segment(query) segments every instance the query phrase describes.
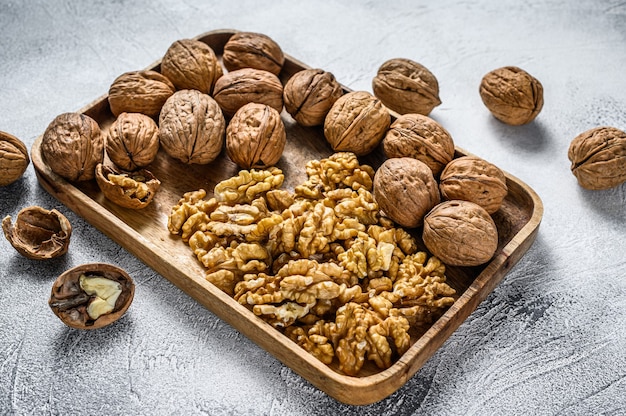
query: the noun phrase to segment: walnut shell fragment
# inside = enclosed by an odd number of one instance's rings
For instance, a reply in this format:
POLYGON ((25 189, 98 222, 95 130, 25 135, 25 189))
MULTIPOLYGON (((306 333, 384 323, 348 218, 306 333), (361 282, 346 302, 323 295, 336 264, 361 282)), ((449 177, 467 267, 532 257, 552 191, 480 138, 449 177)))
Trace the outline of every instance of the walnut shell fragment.
POLYGON ((455 148, 453 140, 449 132, 433 119, 420 114, 404 114, 397 118, 391 125, 383 140, 383 149, 387 158, 412 157, 424 162, 433 172, 436 177, 454 157, 455 148))
POLYGON ((263 104, 249 103, 239 109, 235 114, 227 127, 226 136, 226 153, 238 166, 244 169, 262 169, 276 164, 282 155, 286 141, 286 131, 279 113, 271 107, 263 104))
POLYGON ((319 69, 305 69, 294 74, 285 85, 283 95, 285 108, 298 124, 305 126, 314 126, 323 124, 326 116, 332 106, 343 94, 343 89, 332 73, 319 69))
POLYGON ((88 330, 101 328, 111 324, 123 316, 132 302, 134 296, 135 286, 131 277, 121 268, 105 263, 93 263, 78 266, 64 272, 56 279, 52 287, 49 301, 49 305, 55 315, 65 324, 73 328, 88 330))
POLYGON ((439 86, 436 77, 424 66, 411 60, 402 58, 395 58, 387 61, 381 65, 372 81, 373 92, 388 108, 400 114, 416 113, 424 115, 428 115, 437 106, 441 104, 439 96, 439 86))
POLYGON ((414 228, 422 225, 424 216, 436 205, 440 202, 440 196, 437 184, 429 167, 417 159, 405 157, 388 159, 379 167, 374 177, 374 196, 381 210, 391 219, 403 227, 414 228))
POLYGON ((268 71, 276 75, 280 74, 285 58, 281 48, 275 41, 266 35, 258 33, 246 32, 240 32, 232 35, 224 47, 223 58, 224 65, 228 71, 233 71, 244 68, 253 68, 268 71))
POLYGON ((222 68, 212 48, 206 44, 198 40, 190 39, 181 39, 172 43, 166 52, 161 62, 161 73, 170 80, 178 90, 189 89, 195 89, 207 94, 211 93, 216 82, 223 74, 222 68))
POLYGON ((157 116, 166 100, 175 92, 175 87, 170 80, 158 72, 151 70, 143 70, 141 71, 133 71, 125 73, 115 79, 109 89, 108 96, 108 100, 111 111, 113 115, 118 116, 123 112, 132 113, 141 113, 151 117, 157 116))
POLYGON ((540 112, 543 106, 543 87, 539 81, 524 70, 514 66, 508 66, 493 70, 485 75, 482 79, 479 91, 483 103, 498 120, 511 125, 522 125, 531 122, 540 112))
POLYGON ((109 128, 105 142, 106 153, 114 164, 122 169, 130 171, 149 165, 155 158, 159 149, 159 131, 156 122, 151 118, 140 113, 121 113, 109 128))
POLYGON ((164 104, 159 120, 159 133, 160 145, 169 156, 188 164, 207 164, 216 159, 223 147, 226 124, 222 111, 216 101, 208 95, 196 90, 181 90, 172 95, 164 104))
POLYGON ((24 143, 16 137, 6 132, 0 131, 0 186, 6 186, 18 180, 24 173, 30 162, 28 151, 24 143))
POLYGON ((142 209, 149 205, 160 187, 160 182, 150 171, 143 169, 131 172, 120 171, 110 166, 99 164, 96 168, 96 180, 99 187, 106 198, 116 204, 126 208, 135 209, 142 209))
POLYGON ((626 132, 613 127, 604 126, 591 129, 582 133, 574 138, 568 149, 568 157, 571 162, 571 170, 581 187, 591 190, 600 190, 612 188, 626 182, 626 132))
POLYGON ((65 216, 55 209, 48 210, 38 206, 32 206, 21 209, 16 218, 15 224, 12 224, 10 216, 6 216, 1 223, 5 237, 20 254, 28 258, 38 260, 45 260, 58 257, 66 253, 69 247, 72 228, 70 223, 65 216))
POLYGON ((359 156, 365 155, 373 151, 382 140, 391 122, 391 116, 380 100, 365 91, 354 91, 344 95, 337 100, 331 108, 324 121, 324 135, 335 152, 352 152, 359 156))
POLYGON ((49 124, 42 137, 41 148, 44 158, 52 171, 62 177, 70 181, 82 181, 94 179, 96 165, 102 162, 104 155, 104 138, 97 122, 87 115, 78 113, 64 113, 59 115, 49 124))
POLYGON ((481 206, 490 214, 497 212, 508 192, 505 175, 498 167, 480 158, 473 156, 464 156, 453 160, 447 165, 440 176, 439 185, 441 195, 448 200, 464 200, 476 203, 481 206))
POLYGON ((264 70, 249 68, 245 68, 234 71, 228 73, 219 79, 215 86, 213 96, 225 114, 230 117, 234 115, 239 108, 246 104, 251 102, 265 104, 273 108, 280 113, 283 107, 283 86, 278 77, 272 73, 264 70))
POLYGON ((490 260, 494 255, 498 245, 498 233, 495 223, 486 210, 473 202, 453 200, 444 202, 436 206, 425 216, 422 237, 426 246, 431 253, 447 265, 456 266, 475 266, 483 264, 490 260))

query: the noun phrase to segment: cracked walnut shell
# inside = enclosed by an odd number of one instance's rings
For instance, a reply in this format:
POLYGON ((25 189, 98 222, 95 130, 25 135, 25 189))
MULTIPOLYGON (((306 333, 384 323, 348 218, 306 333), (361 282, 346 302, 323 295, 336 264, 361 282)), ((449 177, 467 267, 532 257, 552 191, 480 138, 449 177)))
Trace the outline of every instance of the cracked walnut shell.
POLYGON ((108 100, 111 111, 113 115, 118 116, 123 112, 132 113, 141 113, 151 117, 157 116, 166 100, 175 92, 175 88, 171 81, 163 75, 158 72, 151 70, 143 70, 141 71, 133 71, 125 73, 115 79, 109 89, 108 100))
POLYGON ((149 205, 160 187, 160 182, 150 171, 143 169, 131 172, 120 171, 110 166, 99 164, 96 168, 96 180, 99 187, 106 198, 116 204, 126 208, 135 209, 141 209, 149 205))
POLYGON ((198 40, 190 39, 181 39, 172 43, 166 52, 161 62, 161 73, 171 81, 177 90, 192 89, 198 90, 207 94, 211 93, 216 82, 223 74, 223 71, 213 49, 206 44, 198 40))
POLYGON ((0 131, 0 186, 6 186, 18 180, 24 173, 30 162, 28 150, 23 142, 13 135, 0 131))
POLYGON ((580 186, 590 190, 599 190, 612 188, 626 182, 626 132, 613 127, 604 126, 591 129, 580 134, 571 141, 568 151, 568 157, 571 162, 571 170, 577 179, 580 186))
POLYGON ((543 87, 539 81, 524 70, 514 66, 507 66, 489 72, 482 79, 479 91, 483 103, 498 120, 511 125, 522 125, 531 122, 539 113, 543 106, 543 87))
POLYGON ((156 157, 159 147, 159 139, 158 126, 152 118, 140 113, 121 113, 110 127, 107 134, 105 142, 106 153, 114 164, 122 169, 130 171, 149 165, 156 157))
POLYGON ((332 106, 343 94, 343 89, 332 73, 319 69, 305 69, 294 74, 285 84, 283 93, 285 109, 300 125, 307 126, 314 126, 323 124, 326 116, 332 106))
POLYGON ((244 68, 226 74, 216 82, 213 96, 223 111, 225 115, 232 116, 244 105, 251 102, 265 104, 273 108, 280 113, 283 107, 283 85, 277 76, 268 71, 250 68, 244 68))
POLYGON ((280 72, 285 60, 284 55, 279 45, 272 39, 266 35, 258 33, 246 32, 241 32, 233 34, 224 46, 223 59, 224 65, 228 71, 233 71, 244 68, 252 68, 269 71, 277 76, 280 72))

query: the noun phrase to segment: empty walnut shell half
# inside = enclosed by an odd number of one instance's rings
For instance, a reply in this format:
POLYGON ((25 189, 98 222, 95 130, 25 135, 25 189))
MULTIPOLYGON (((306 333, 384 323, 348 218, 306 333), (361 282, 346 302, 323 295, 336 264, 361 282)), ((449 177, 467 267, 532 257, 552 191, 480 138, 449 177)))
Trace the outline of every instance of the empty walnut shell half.
POLYGON ((105 142, 106 153, 114 164, 124 170, 132 171, 150 164, 156 156, 159 149, 159 132, 157 124, 152 118, 140 113, 121 113, 109 128, 105 142))
POLYGON ((490 214, 497 212, 508 192, 505 175, 498 167, 480 158, 473 156, 464 156, 453 160, 447 165, 441 174, 439 181, 440 194, 447 200, 464 200, 476 203, 481 206, 490 214))
POLYGON ((232 71, 244 68, 253 68, 268 71, 276 75, 280 73, 285 59, 284 55, 279 45, 272 39, 266 35, 258 33, 246 32, 241 32, 233 34, 224 46, 223 59, 224 65, 228 71, 232 71))
POLYGON ((626 132, 613 127, 604 126, 591 129, 582 133, 574 138, 570 144, 568 151, 568 157, 571 162, 571 170, 577 179, 580 186, 590 190, 600 190, 612 188, 626 182, 626 132))
POLYGON ((190 39, 181 39, 172 43, 166 52, 161 63, 161 73, 171 81, 178 90, 189 89, 194 89, 210 95, 216 82, 223 74, 223 70, 212 48, 206 44, 198 40, 190 39))
POLYGON ((111 111, 113 115, 117 116, 124 112, 131 113, 141 113, 150 117, 154 117, 158 116, 161 109, 166 100, 175 92, 175 88, 171 81, 163 75, 158 72, 151 70, 144 70, 140 71, 133 71, 125 73, 115 79, 109 89, 108 96, 108 100, 111 111))
POLYGON ((514 66, 499 68, 488 73, 482 78, 479 91, 483 103, 498 120, 511 125, 521 125, 531 122, 540 112, 543 106, 543 87, 539 81, 524 70, 514 66))
POLYGON ((280 113, 283 107, 283 85, 277 76, 270 72, 251 68, 245 68, 227 73, 216 82, 213 96, 220 106, 226 116, 233 116, 237 110, 246 104, 251 102, 265 104, 273 108, 280 113))
POLYGON ((105 263, 94 263, 77 266, 66 271, 57 278, 52 286, 49 305, 56 316, 65 324, 73 328, 89 330, 102 328, 120 319, 125 313, 131 304, 134 296, 135 286, 131 277, 121 268, 105 263))
POLYGON ((347 151, 352 152, 359 156, 365 155, 371 152, 378 146, 389 127, 391 120, 391 116, 380 100, 369 93, 364 91, 355 91, 346 94, 339 98, 330 109, 324 121, 324 135, 335 152, 347 151))
POLYGON ((388 158, 401 157, 413 157, 425 163, 433 171, 433 175, 438 176, 445 166, 453 159, 455 150, 453 139, 447 130, 434 120, 429 117, 419 114, 405 114, 397 118, 391 125, 383 140, 383 151, 388 158))
POLYGON ((52 171, 58 175, 70 181, 82 181, 94 179, 96 165, 102 162, 104 157, 104 138, 97 122, 89 116, 79 113, 64 113, 59 115, 49 124, 42 137, 41 146, 42 155, 52 171))
POLYGON ((486 210, 473 202, 453 200, 444 202, 436 206, 425 216, 422 236, 424 243, 430 252, 446 264, 452 266, 475 266, 483 264, 490 260, 494 255, 498 245, 498 234, 496 226, 493 220, 486 210))
POLYGON ((70 223, 65 216, 55 209, 48 210, 38 206, 31 206, 22 209, 18 214, 14 225, 11 221, 11 216, 6 216, 1 223, 5 237, 20 254, 30 259, 45 260, 58 257, 66 253, 69 247, 72 228, 70 223))
POLYGON ((30 162, 28 150, 23 142, 13 135, 0 131, 0 186, 6 186, 18 180, 24 173, 30 162))
POLYGON ((415 113, 427 115, 437 106, 441 104, 439 96, 439 86, 436 77, 424 66, 411 60, 402 58, 395 58, 387 61, 382 64, 372 82, 373 93, 389 108, 400 114, 415 113))
POLYGON ((298 124, 305 126, 314 126, 323 124, 326 116, 332 106, 343 94, 343 89, 332 73, 319 69, 305 69, 294 74, 285 85, 283 95, 285 108, 290 115, 295 119, 298 124))
POLYGON ((160 187, 160 181, 148 170, 142 169, 131 172, 120 171, 110 166, 99 164, 96 168, 96 180, 99 187, 106 198, 116 204, 126 208, 135 209, 141 209, 149 205, 160 187))

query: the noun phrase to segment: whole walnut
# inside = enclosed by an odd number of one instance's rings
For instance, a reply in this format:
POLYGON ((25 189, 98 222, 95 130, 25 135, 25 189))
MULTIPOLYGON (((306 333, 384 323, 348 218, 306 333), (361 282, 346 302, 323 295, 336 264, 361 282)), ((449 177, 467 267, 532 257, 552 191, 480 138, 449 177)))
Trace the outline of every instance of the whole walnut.
POLYGON ((124 73, 115 79, 109 89, 108 98, 109 105, 112 113, 116 116, 124 112, 135 113, 141 113, 151 117, 157 117, 166 100, 175 92, 175 88, 170 80, 158 72, 151 70, 143 70, 124 73))
POLYGON ((453 160, 444 169, 439 180, 439 186, 442 197, 448 200, 464 200, 476 203, 481 206, 490 214, 497 212, 508 192, 505 175, 498 167, 480 158, 473 156, 464 156, 453 160))
POLYGON ((382 105, 381 101, 366 91, 354 91, 344 95, 335 102, 329 111, 324 122, 324 135, 334 151, 348 151, 360 156, 370 153, 378 146, 390 125, 391 117, 386 108, 382 105))
POLYGON ((543 106, 543 87, 539 81, 524 70, 514 66, 508 66, 493 70, 485 75, 482 79, 479 90, 481 98, 484 104, 497 119, 507 124, 514 125, 522 125, 531 122, 540 112, 543 106))
POLYGON ((425 163, 433 172, 436 177, 448 163, 453 159, 455 150, 454 142, 449 132, 433 119, 420 114, 404 114, 397 118, 391 125, 383 141, 383 151, 388 158, 407 157, 413 157, 425 163))
POLYGON ((254 102, 268 105, 281 113, 283 106, 283 86, 278 77, 272 73, 267 71, 250 68, 246 68, 230 72, 221 77, 216 84, 213 96, 220 106, 226 116, 233 116, 239 108, 248 103, 254 102))
POLYGON ((207 94, 211 93, 216 82, 223 74, 222 68, 212 48, 206 44, 198 40, 190 39, 181 39, 172 43, 166 52, 161 63, 161 73, 169 79, 178 90, 187 89, 195 89, 207 94))
POLYGON ((169 156, 188 164, 207 164, 216 159, 223 147, 226 123, 220 107, 215 100, 208 95, 196 90, 180 90, 171 96, 164 105, 159 118, 159 137, 161 146, 169 156))
POLYGON ((332 106, 343 94, 343 90, 341 86, 337 81, 332 73, 319 69, 305 69, 294 74, 285 85, 283 95, 285 108, 290 115, 301 125, 306 126, 314 126, 323 124, 326 116, 332 106))
POLYGON ((272 39, 266 35, 258 33, 246 32, 239 32, 231 36, 225 45, 222 58, 224 65, 228 71, 232 71, 244 68, 251 68, 265 70, 277 75, 280 73, 285 60, 284 55, 279 45, 272 39))
POLYGON ((374 195, 380 209, 391 219, 403 227, 414 228, 422 225, 424 216, 436 205, 441 201, 437 183, 434 178, 431 170, 425 163, 413 158, 404 157, 388 159, 379 167, 374 176, 374 195))
POLYGON ((612 188, 626 182, 626 132, 613 127, 604 126, 591 129, 582 133, 573 139, 568 149, 568 157, 571 162, 571 171, 576 177, 580 186, 590 190, 599 190, 612 188))
POLYGON ((235 114, 228 125, 226 132, 226 151, 231 160, 244 169, 262 169, 275 165, 282 155, 286 141, 286 131, 279 113, 271 107, 263 104, 249 103, 240 108, 235 114))
POLYGON ((151 118, 145 115, 138 113, 121 113, 109 128, 105 142, 105 146, 107 154, 113 163, 124 170, 132 171, 150 164, 156 156, 159 148, 159 131, 156 122, 151 118))
POLYGON ((388 108, 400 114, 415 113, 427 115, 437 106, 441 104, 439 96, 439 86, 436 77, 424 66, 411 60, 402 58, 395 58, 387 61, 382 64, 372 82, 373 92, 388 108))
POLYGON ((6 186, 18 180, 24 173, 30 162, 28 150, 23 142, 13 135, 0 131, 0 186, 6 186))
POLYGON ((95 175, 95 167, 104 159, 104 138, 97 122, 89 116, 79 113, 64 113, 57 116, 47 127, 42 137, 41 146, 42 155, 52 171, 58 175, 70 181, 83 181, 93 179, 95 175))
POLYGON ((430 252, 444 263, 451 266, 475 266, 483 264, 490 260, 494 255, 498 245, 498 234, 496 226, 493 220, 486 210, 473 202, 453 200, 444 202, 436 206, 425 216, 422 237, 424 243, 430 252))

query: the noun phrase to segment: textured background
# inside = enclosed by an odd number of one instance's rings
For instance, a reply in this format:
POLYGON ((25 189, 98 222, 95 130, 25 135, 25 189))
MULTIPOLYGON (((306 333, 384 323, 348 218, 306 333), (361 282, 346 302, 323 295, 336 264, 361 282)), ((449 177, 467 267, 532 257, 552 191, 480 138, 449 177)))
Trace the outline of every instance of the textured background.
POLYGON ((216 1, 16 1, 0 0, 0 128, 22 139, 29 147, 58 113, 77 110, 105 93, 114 78, 124 72, 143 68, 160 58, 172 41, 223 27, 269 34, 289 54, 310 65, 330 70, 347 87, 371 91, 371 79, 384 59, 406 57, 422 63, 438 77, 443 103, 431 115, 451 132, 456 144, 498 165, 533 187, 544 201, 545 213, 535 244, 495 290, 412 379, 403 388, 379 403, 362 407, 346 406, 325 395, 194 301, 47 194, 38 184, 31 164, 22 180, 0 190, 0 215, 15 215, 24 206, 37 205, 62 211, 74 226, 70 252, 60 259, 42 263, 21 258, 3 238, 0 242, 0 414, 159 414, 262 415, 357 414, 374 415, 626 414, 626 185, 600 192, 583 191, 570 173, 566 150, 576 134, 601 124, 626 129, 626 3, 620 0, 482 1, 216 1), (107 329, 84 333, 67 328, 53 315, 46 304, 53 279, 67 268, 92 261, 114 262, 127 270, 137 282, 136 299, 125 317, 107 329), (539 79, 545 87, 545 109, 529 126, 513 127, 497 122, 482 105, 477 90, 481 78, 488 71, 504 65, 519 65, 539 79))

